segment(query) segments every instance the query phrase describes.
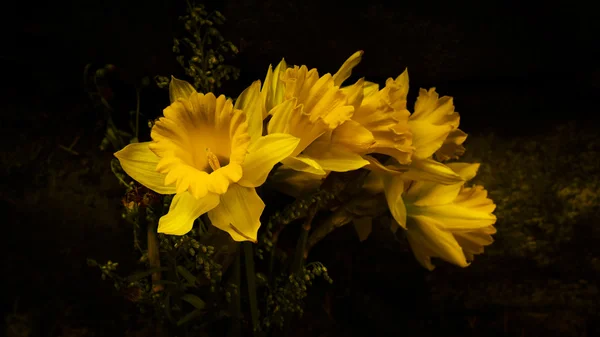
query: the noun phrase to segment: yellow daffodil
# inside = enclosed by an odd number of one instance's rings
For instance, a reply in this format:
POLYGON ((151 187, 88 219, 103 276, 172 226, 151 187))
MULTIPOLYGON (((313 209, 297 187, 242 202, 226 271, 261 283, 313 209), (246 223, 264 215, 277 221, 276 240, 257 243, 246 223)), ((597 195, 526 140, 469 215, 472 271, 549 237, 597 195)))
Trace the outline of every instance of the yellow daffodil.
MULTIPOLYGON (((352 121, 362 126, 373 135, 374 141, 362 154, 376 153, 383 154, 393 157, 400 163, 406 165, 410 164, 414 149, 412 145, 412 134, 409 128, 408 122, 410 114, 406 107, 409 84, 408 73, 406 70, 395 79, 389 77, 384 88, 380 90, 377 84, 360 80, 352 86, 342 88, 342 91, 351 93, 356 91, 355 86, 363 87, 360 91, 361 100, 356 100, 355 111, 352 117, 352 121)), ((351 75, 352 69, 360 62, 363 52, 359 51, 350 56, 334 76, 336 84, 340 85, 351 75)), ((364 158, 377 164, 379 163, 375 158, 368 156, 364 158)), ((334 130, 334 134, 338 131, 334 130)))
POLYGON ((275 133, 262 137, 262 123, 255 123, 261 120, 264 102, 260 92, 260 82, 256 82, 242 93, 235 106, 224 96, 215 97, 212 93, 205 94, 197 93, 189 83, 173 78, 170 85, 171 105, 164 110, 164 116, 157 120, 151 132, 152 142, 130 144, 115 154, 126 173, 143 185, 161 194, 175 194, 168 213, 160 218, 158 229, 161 233, 182 235, 191 230, 194 220, 207 211, 213 226, 228 232, 235 241, 256 241, 261 215, 265 205, 254 189, 263 184, 274 165, 292 153, 301 140, 288 134, 275 133))
POLYGON ((421 89, 415 105, 415 110, 409 119, 408 124, 413 136, 413 145, 415 149, 408 171, 403 174, 405 179, 423 180, 437 182, 443 184, 453 184, 462 181, 461 177, 445 165, 433 159, 434 153, 439 160, 456 158, 464 152, 462 145, 467 135, 458 128, 460 119, 459 115, 454 109, 452 97, 446 96, 440 98, 434 87, 429 90, 421 89))
POLYGON ((316 69, 309 70, 306 66, 295 66, 286 69, 282 74, 281 70, 276 71, 279 83, 270 82, 270 87, 266 87, 267 97, 277 97, 274 101, 276 105, 268 112, 272 117, 268 124, 268 133, 287 133, 300 138, 300 143, 291 156, 283 160, 283 164, 295 170, 324 176, 328 171, 349 171, 363 167, 369 163, 357 153, 356 148, 368 148, 373 142, 373 135, 358 123, 351 120, 356 105, 362 98, 362 83, 355 86, 354 90, 344 91, 340 90, 331 74, 326 74, 320 77, 316 69), (278 94, 283 90, 283 98, 278 94))
POLYGON ((261 91, 261 95, 263 99, 265 109, 263 113, 263 121, 272 109, 284 100, 284 93, 285 87, 282 78, 288 68, 284 58, 276 67, 273 71, 271 64, 269 66, 265 80, 261 91))
MULTIPOLYGON (((372 191, 383 189, 391 212, 397 224, 406 230, 407 237, 416 258, 426 268, 432 271, 434 267, 431 261, 431 257, 438 257, 457 265, 464 267, 468 266, 474 255, 483 253, 483 247, 493 242, 491 235, 496 232, 494 225, 496 218, 492 213, 495 208, 493 201, 487 197, 487 191, 481 186, 465 187, 463 182, 445 185, 427 181, 416 181, 403 179, 402 175, 384 175, 374 172, 371 176, 378 180, 380 184, 373 184, 369 185, 372 191)), ((447 166, 465 181, 472 179, 476 174, 480 164, 452 163, 447 166)))
MULTIPOLYGON (((375 142, 367 152, 387 155, 393 158, 398 165, 388 165, 384 167, 376 158, 369 156, 364 157, 371 163, 368 168, 376 170, 403 173, 407 179, 435 181, 444 184, 460 183, 461 178, 446 166, 432 158, 435 152, 436 158, 441 161, 458 157, 464 153, 463 143, 467 135, 458 129, 459 115, 454 110, 451 97, 439 97, 434 88, 428 91, 421 89, 412 115, 407 109, 407 96, 409 88, 408 72, 406 70, 395 79, 389 78, 381 91, 376 83, 363 82, 362 101, 355 109, 352 120, 363 126, 374 135, 375 142)), ((363 52, 357 52, 350 57, 334 77, 338 86, 350 76, 352 70, 360 61, 363 52)), ((353 87, 344 87, 342 91, 351 91, 353 87)))

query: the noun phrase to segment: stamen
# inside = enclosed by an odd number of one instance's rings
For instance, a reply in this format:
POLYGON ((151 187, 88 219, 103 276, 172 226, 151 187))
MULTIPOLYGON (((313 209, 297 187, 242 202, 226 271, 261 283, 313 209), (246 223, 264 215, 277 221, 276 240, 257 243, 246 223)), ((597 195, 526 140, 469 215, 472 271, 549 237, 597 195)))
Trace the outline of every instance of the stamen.
POLYGON ((221 168, 219 161, 216 155, 214 153, 213 154, 209 148, 206 148, 206 153, 209 166, 211 167, 213 171, 215 171, 220 168, 221 168))

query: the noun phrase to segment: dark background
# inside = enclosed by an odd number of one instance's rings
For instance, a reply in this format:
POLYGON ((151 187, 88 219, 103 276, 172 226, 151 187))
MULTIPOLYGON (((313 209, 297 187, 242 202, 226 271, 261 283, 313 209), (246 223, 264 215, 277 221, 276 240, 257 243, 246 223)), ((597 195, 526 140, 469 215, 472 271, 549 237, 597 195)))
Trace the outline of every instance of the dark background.
MULTIPOLYGON (((221 32, 242 51, 234 62, 243 70, 238 84, 223 89, 233 95, 256 79, 263 79, 269 63, 278 63, 283 56, 292 64, 306 64, 323 72, 335 72, 344 60, 356 50, 365 50, 365 57, 355 72, 376 82, 397 76, 408 66, 414 98, 418 87, 436 86, 441 93, 454 96, 465 127, 495 126, 499 123, 516 127, 530 121, 582 118, 595 114, 590 108, 594 91, 600 84, 596 32, 599 28, 592 9, 583 2, 468 2, 374 1, 338 3, 333 1, 215 1, 206 5, 221 10, 228 20, 221 32)), ((73 98, 80 88, 81 69, 89 62, 112 62, 128 73, 122 76, 130 80, 138 75, 181 74, 171 52, 172 38, 181 31, 176 17, 184 11, 185 1, 78 1, 55 3, 17 3, 18 10, 10 10, 12 2, 4 12, 3 47, 0 54, 4 81, 11 88, 30 86, 29 95, 47 97, 64 105, 65 97, 73 98)))
MULTIPOLYGON (((90 62, 97 64, 113 63, 118 67, 120 85, 116 98, 124 109, 134 109, 134 85, 142 76, 169 75, 184 76, 171 51, 173 36, 182 33, 176 17, 184 12, 185 1, 108 1, 14 2, 3 5, 0 54, 1 88, 1 127, 3 175, 2 214, 6 214, 3 250, 3 277, 8 283, 2 291, 2 307, 9 312, 19 297, 19 311, 30 313, 28 318, 43 335, 52 335, 60 322, 76 320, 86 327, 119 326, 113 313, 126 305, 109 295, 111 285, 100 281, 99 274, 85 266, 85 258, 110 259, 133 255, 130 229, 120 221, 120 188, 107 167, 111 153, 100 153, 97 146, 102 138, 81 83, 83 67, 90 62), (67 145, 78 135, 77 157, 56 149, 59 144, 67 145)), ((471 2, 389 1, 340 2, 336 1, 217 1, 206 5, 221 11, 229 21, 220 32, 241 49, 233 64, 241 69, 240 81, 227 83, 221 92, 234 97, 255 79, 264 79, 267 67, 285 57, 289 64, 304 64, 332 74, 353 51, 364 50, 366 54, 354 73, 380 83, 408 68, 411 80, 410 109, 418 88, 436 86, 440 94, 454 96, 457 110, 461 115, 461 128, 468 133, 493 131, 508 136, 541 133, 561 121, 574 120, 596 123, 598 111, 596 93, 600 85, 596 12, 582 2, 471 2)), ((164 106, 168 98, 164 91, 155 88, 142 97, 143 110, 164 106)), ((379 266, 369 272, 386 272, 379 285, 392 292, 396 281, 408 275, 379 266)), ((420 278, 419 268, 411 258, 406 263, 420 278)), ((369 258, 361 257, 355 264, 367 266, 369 258)), ((364 319, 378 323, 378 315, 364 319)), ((400 304, 410 300, 393 296, 400 304)))

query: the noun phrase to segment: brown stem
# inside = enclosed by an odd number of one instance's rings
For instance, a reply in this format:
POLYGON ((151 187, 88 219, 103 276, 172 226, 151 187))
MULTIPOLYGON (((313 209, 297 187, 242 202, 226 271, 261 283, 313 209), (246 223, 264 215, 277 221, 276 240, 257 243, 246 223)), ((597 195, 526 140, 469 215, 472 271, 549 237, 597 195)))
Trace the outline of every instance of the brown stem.
MULTIPOLYGON (((148 223, 147 228, 147 235, 148 257, 150 268, 160 268, 159 243, 156 230, 156 226, 152 223, 148 223)), ((161 272, 157 271, 151 275, 153 287, 152 288, 154 293, 164 290, 164 285, 156 283, 161 280, 161 272)))

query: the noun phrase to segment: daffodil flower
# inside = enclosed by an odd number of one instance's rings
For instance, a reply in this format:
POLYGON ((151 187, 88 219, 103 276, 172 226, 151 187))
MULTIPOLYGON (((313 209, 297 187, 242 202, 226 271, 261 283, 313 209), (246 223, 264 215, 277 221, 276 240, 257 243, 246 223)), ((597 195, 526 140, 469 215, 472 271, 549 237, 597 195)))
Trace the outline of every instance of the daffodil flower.
POLYGON ((460 119, 459 115, 454 109, 452 97, 446 96, 440 98, 434 87, 429 90, 421 89, 415 105, 415 112, 409 117, 408 125, 413 135, 413 144, 415 151, 407 171, 403 173, 405 179, 423 180, 447 184, 454 184, 462 181, 459 175, 442 163, 433 159, 434 154, 441 160, 456 158, 465 151, 462 144, 466 138, 466 134, 458 129, 460 119))
POLYGON ((263 184, 274 165, 291 154, 301 140, 288 134, 278 133, 262 136, 262 123, 255 123, 261 120, 264 104, 260 91, 260 82, 255 83, 243 92, 235 106, 225 96, 197 93, 189 83, 173 78, 169 88, 171 105, 164 110, 164 116, 157 120, 151 132, 152 142, 130 144, 115 154, 126 173, 143 185, 161 194, 175 194, 168 213, 160 218, 158 228, 161 233, 182 235, 190 231, 196 218, 207 212, 212 224, 216 227, 228 232, 235 241, 256 241, 262 212, 265 206, 254 188, 263 184))
POLYGON ((271 86, 267 90, 267 102, 269 97, 275 97, 274 106, 268 113, 273 116, 268 123, 268 133, 287 133, 300 138, 300 143, 291 156, 281 161, 284 165, 299 171, 320 175, 325 175, 328 171, 345 172, 363 167, 369 163, 353 150, 353 147, 369 147, 374 141, 371 133, 359 124, 351 120, 356 102, 362 98, 362 85, 356 85, 355 90, 356 94, 340 90, 331 74, 319 75, 317 69, 309 69, 305 66, 296 66, 288 68, 281 72, 281 62, 272 78, 278 78, 278 83, 270 82, 271 86), (338 133, 331 133, 334 129, 338 133))
MULTIPOLYGON (((433 270, 432 257, 437 257, 462 267, 468 266, 474 255, 482 253, 484 247, 494 242, 491 235, 497 231, 493 226, 496 221, 496 216, 492 214, 495 208, 493 201, 487 197, 487 191, 481 186, 465 187, 463 182, 447 185, 426 181, 407 180, 401 175, 381 174, 374 171, 369 178, 372 182, 367 184, 372 192, 383 190, 391 213, 397 225, 405 229, 409 243, 417 260, 427 269, 433 270)), ((465 181, 472 179, 476 174, 480 164, 453 163, 446 165, 465 181)))
MULTIPOLYGON (((374 140, 370 146, 360 154, 365 155, 375 153, 383 154, 393 157, 400 163, 406 165, 410 164, 414 148, 412 144, 413 137, 408 124, 410 113, 406 108, 408 89, 408 73, 405 71, 395 79, 389 77, 384 88, 379 91, 379 85, 359 79, 353 86, 342 87, 342 91, 349 93, 356 92, 356 86, 360 86, 360 100, 355 100, 356 103, 352 121, 360 125, 373 135, 374 140)), ((341 85, 351 74, 352 70, 361 60, 363 52, 359 51, 350 56, 334 76, 337 85, 341 85)), ((364 156, 366 160, 379 164, 377 160, 370 156, 364 156)), ((338 131, 334 130, 334 134, 338 131)))
MULTIPOLYGON (((387 80, 384 88, 380 90, 377 84, 360 80, 356 84, 363 82, 362 101, 355 109, 352 120, 363 126, 374 135, 375 142, 367 152, 387 155, 393 158, 398 165, 385 166, 372 156, 364 156, 370 162, 369 169, 405 174, 405 179, 425 180, 448 184, 460 182, 460 177, 443 164, 433 159, 433 154, 440 161, 456 158, 464 153, 463 143, 467 135, 458 129, 459 115, 454 110, 451 97, 439 97, 434 88, 428 91, 421 89, 412 115, 407 109, 407 98, 409 87, 409 79, 407 69, 395 79, 391 78, 387 80)), ((350 76, 352 70, 360 61, 363 52, 357 52, 348 59, 334 76, 338 86, 350 76)), ((352 87, 343 87, 342 92, 353 91, 352 87)))

